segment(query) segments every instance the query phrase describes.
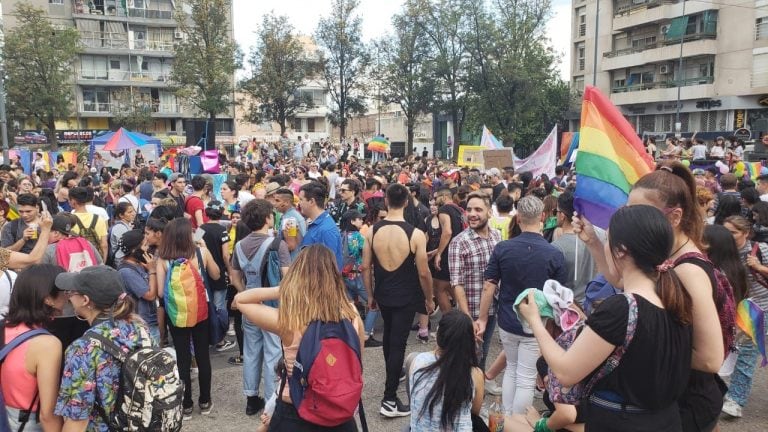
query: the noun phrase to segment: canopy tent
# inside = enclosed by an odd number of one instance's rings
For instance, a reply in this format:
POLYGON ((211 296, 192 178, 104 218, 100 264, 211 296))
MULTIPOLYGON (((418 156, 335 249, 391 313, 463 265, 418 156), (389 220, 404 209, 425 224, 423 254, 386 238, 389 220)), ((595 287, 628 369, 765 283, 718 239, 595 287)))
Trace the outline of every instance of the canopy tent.
POLYGON ((125 163, 130 163, 136 151, 140 150, 144 157, 146 163, 153 161, 157 162, 162 152, 161 140, 157 138, 137 132, 132 132, 120 127, 118 131, 105 133, 93 138, 90 145, 89 160, 92 164, 95 153, 99 153, 105 162, 104 165, 111 168, 119 168, 125 163))

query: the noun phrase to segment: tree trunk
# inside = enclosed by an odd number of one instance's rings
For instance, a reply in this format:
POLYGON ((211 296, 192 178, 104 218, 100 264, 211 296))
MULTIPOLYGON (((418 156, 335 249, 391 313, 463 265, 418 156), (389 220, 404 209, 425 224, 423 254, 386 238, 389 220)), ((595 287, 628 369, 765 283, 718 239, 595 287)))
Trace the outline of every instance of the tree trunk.
POLYGON ((453 156, 452 160, 457 160, 458 154, 461 138, 461 127, 459 123, 459 117, 458 110, 454 109, 451 116, 453 124, 453 136, 454 140, 453 145, 453 150, 452 154, 453 156))
POLYGON ((50 114, 46 123, 46 125, 48 128, 48 137, 51 151, 58 151, 58 142, 54 117, 50 114))
POLYGON ((413 149, 413 143, 414 133, 415 121, 414 114, 406 118, 407 137, 406 148, 406 156, 410 155, 413 149))

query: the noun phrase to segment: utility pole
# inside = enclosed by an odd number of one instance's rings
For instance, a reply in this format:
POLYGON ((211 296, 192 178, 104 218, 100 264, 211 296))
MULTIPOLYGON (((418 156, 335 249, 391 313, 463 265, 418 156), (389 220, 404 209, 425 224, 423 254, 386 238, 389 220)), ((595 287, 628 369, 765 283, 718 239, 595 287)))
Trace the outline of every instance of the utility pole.
POLYGON ((594 42, 594 47, 593 70, 593 76, 592 85, 596 87, 597 69, 598 57, 599 23, 600 4, 600 0, 595 1, 596 6, 595 19, 594 42))
MULTIPOLYGON (((683 46, 686 29, 683 29, 680 39, 679 52, 678 67, 677 90, 676 112, 675 121, 675 135, 679 138, 682 134, 680 116, 681 105, 680 101, 681 97, 681 88, 683 81, 683 46)), ((685 17, 685 0, 682 0, 682 7, 681 18, 685 17)))
POLYGON ((9 150, 8 135, 7 120, 5 100, 5 96, 6 94, 4 85, 5 75, 2 59, 2 55, 4 47, 4 35, 2 13, 2 4, 0 4, 0 133, 2 136, 3 162, 8 164, 9 158, 9 150))

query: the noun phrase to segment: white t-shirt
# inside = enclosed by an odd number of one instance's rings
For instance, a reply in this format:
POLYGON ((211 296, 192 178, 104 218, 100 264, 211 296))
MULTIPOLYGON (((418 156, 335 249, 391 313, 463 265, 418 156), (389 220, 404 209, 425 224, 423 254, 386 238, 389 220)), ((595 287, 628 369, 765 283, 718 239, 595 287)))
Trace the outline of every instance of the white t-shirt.
POLYGON ((255 196, 249 192, 242 190, 238 192, 238 202, 239 200, 241 206, 245 206, 248 202, 256 198, 255 197, 255 196))
POLYGON ((86 212, 94 214, 102 218, 106 221, 109 221, 109 217, 107 212, 104 208, 94 205, 90 204, 86 204, 86 212))
POLYGON ((10 270, 6 270, 6 272, 0 272, 0 317, 4 318, 7 314, 9 309, 10 298, 13 286, 15 282, 17 275, 14 271, 10 270))
POLYGON ((693 146, 692 147, 692 158, 693 160, 706 159, 706 153, 707 149, 706 145, 702 144, 697 144, 693 146))
POLYGON ((725 156, 724 149, 718 145, 714 145, 710 150, 710 157, 715 158, 722 158, 725 156))

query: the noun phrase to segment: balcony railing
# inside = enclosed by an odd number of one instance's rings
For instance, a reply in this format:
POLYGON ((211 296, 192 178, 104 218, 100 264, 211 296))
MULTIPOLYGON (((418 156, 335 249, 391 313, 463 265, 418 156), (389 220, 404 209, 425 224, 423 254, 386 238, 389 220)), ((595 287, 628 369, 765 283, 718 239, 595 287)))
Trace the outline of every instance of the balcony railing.
POLYGON ((768 21, 765 22, 757 23, 755 29, 755 40, 768 39, 768 21))
POLYGON ((679 0, 649 0, 645 1, 641 0, 616 0, 614 3, 614 16, 621 16, 630 14, 641 9, 647 9, 667 4, 674 4, 679 2, 679 0))
POLYGON ((115 32, 117 33, 107 32, 86 31, 80 30, 81 40, 86 47, 93 48, 122 49, 129 49, 128 38, 128 32, 115 32))
MULTIPOLYGON (((85 102, 80 105, 80 112, 91 113, 112 113, 114 108, 115 110, 119 109, 118 104, 90 102, 85 102)), ((170 104, 153 103, 149 106, 151 113, 164 114, 178 114, 182 112, 182 107, 178 104, 168 103, 170 104)))
MULTIPOLYGON (((634 54, 648 50, 658 48, 664 45, 669 45, 679 43, 680 39, 675 39, 667 41, 652 43, 636 47, 631 47, 604 53, 603 56, 607 58, 611 58, 634 54)), ((705 39, 716 39, 716 33, 704 32, 700 32, 698 33, 690 34, 683 36, 683 41, 686 42, 705 39)), ((767 27, 765 31, 768 31, 767 27)), ((768 37, 767 33, 765 37, 768 37)))
POLYGON ((119 70, 113 69, 108 70, 104 69, 99 70, 87 69, 81 69, 79 76, 82 79, 118 81, 154 82, 152 81, 164 82, 168 80, 169 74, 168 72, 145 71, 140 72, 119 70))
POLYGON ((682 80, 676 80, 658 81, 647 83, 643 83, 612 87, 611 93, 618 93, 638 91, 666 88, 684 87, 687 86, 711 84, 714 82, 714 77, 697 77, 695 78, 690 78, 682 80))
POLYGON ((156 19, 173 19, 173 12, 171 11, 156 10, 150 9, 128 8, 128 16, 131 17, 143 18, 156 19))
POLYGON ((140 8, 127 8, 123 7, 124 2, 105 0, 103 5, 94 5, 93 3, 83 0, 73 0, 73 13, 78 14, 83 14, 126 17, 130 17, 152 19, 160 19, 173 20, 173 10, 164 10, 140 8))

